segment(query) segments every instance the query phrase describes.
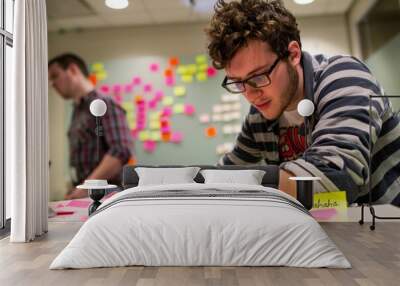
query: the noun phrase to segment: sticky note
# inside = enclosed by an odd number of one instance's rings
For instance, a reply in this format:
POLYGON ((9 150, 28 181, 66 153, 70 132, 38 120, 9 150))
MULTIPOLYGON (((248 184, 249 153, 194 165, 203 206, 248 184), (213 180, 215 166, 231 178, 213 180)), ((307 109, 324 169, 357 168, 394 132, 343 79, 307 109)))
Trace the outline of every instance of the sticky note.
POLYGON ((135 106, 131 103, 133 102, 123 102, 122 101, 121 106, 124 110, 128 112, 129 111, 133 111, 134 107, 135 106))
POLYGON ((184 113, 187 115, 193 115, 195 112, 195 107, 193 105, 189 104, 185 104, 184 107, 184 113))
POLYGON ((203 64, 207 63, 207 56, 203 54, 199 54, 201 55, 197 55, 195 59, 196 63, 199 64, 203 64))
POLYGON ((233 132, 233 126, 231 125, 227 125, 229 124, 223 126, 223 134, 232 134, 233 132))
POLYGON ((151 140, 147 140, 143 142, 143 147, 145 151, 151 153, 155 151, 156 149, 157 143, 155 141, 151 140))
POLYGON ((124 87, 124 92, 127 93, 131 93, 133 90, 133 85, 131 84, 126 84, 124 87))
POLYGON ((143 87, 143 91, 146 92, 151 92, 153 88, 152 84, 145 84, 143 87))
POLYGON ((128 120, 128 127, 131 129, 136 129, 137 126, 136 121, 137 120, 128 120))
POLYGON ((176 57, 171 57, 169 60, 169 65, 172 66, 177 66, 179 63, 179 59, 176 57))
POLYGON ((151 63, 153 64, 150 64, 149 68, 151 72, 157 72, 159 69, 159 64, 155 63, 151 63))
POLYGON ((189 74, 187 75, 182 75, 181 78, 182 82, 187 83, 192 83, 193 81, 193 75, 189 74))
POLYGON ((171 137, 171 132, 165 132, 161 134, 161 137, 162 141, 166 142, 170 141, 171 137))
POLYGON ((160 120, 161 123, 161 127, 166 127, 170 126, 170 123, 168 118, 164 117, 163 116, 160 120))
POLYGON ((207 79, 207 74, 204 72, 200 72, 196 74, 196 77, 197 81, 202 82, 206 81, 207 79))
POLYGON ((160 101, 162 100, 164 96, 164 92, 161 90, 159 90, 155 92, 154 97, 155 100, 160 101))
POLYGON ((95 86, 97 83, 97 78, 96 74, 90 74, 89 77, 89 81, 95 86))
POLYGON ((170 133, 171 131, 171 127, 169 126, 162 126, 161 129, 160 128, 162 134, 166 133, 170 133))
POLYGON ((179 65, 176 70, 177 73, 181 75, 189 73, 188 72, 188 71, 185 65, 179 65))
POLYGON ((212 121, 214 122, 218 122, 222 121, 222 115, 220 114, 213 114, 212 117, 212 121))
POLYGON ((114 100, 119 104, 121 104, 123 102, 123 98, 121 94, 118 94, 114 95, 114 100))
POLYGON ((104 64, 100 62, 96 62, 91 65, 91 69, 94 71, 100 71, 104 70, 104 64))
POLYGON ((183 134, 180 132, 172 132, 171 135, 170 141, 173 143, 181 143, 183 139, 183 134))
POLYGON ((152 109, 156 109, 158 101, 157 101, 153 99, 151 100, 149 100, 148 105, 149 108, 152 109))
POLYGON ((342 209, 347 208, 348 204, 347 203, 346 192, 344 191, 339 191, 337 192, 327 192, 315 193, 314 196, 314 203, 313 208, 319 209, 320 208, 335 208, 342 209))
POLYGON ((168 68, 164 70, 164 76, 167 77, 172 77, 173 76, 173 72, 171 68, 168 68))
POLYGON ((161 133, 158 131, 152 131, 150 134, 150 140, 156 141, 160 141, 161 139, 161 133))
POLYGON ((211 126, 209 128, 208 126, 205 130, 205 133, 206 137, 211 138, 216 136, 217 134, 217 129, 215 127, 211 126))
POLYGON ((207 69, 207 73, 208 77, 213 77, 217 75, 217 70, 213 67, 208 67, 207 69))
POLYGON ((201 114, 199 117, 199 121, 202 123, 209 123, 210 121, 210 115, 208 114, 201 114))
POLYGON ((214 113, 219 113, 223 111, 222 105, 214 105, 213 108, 212 107, 214 113))
POLYGON ((164 116, 168 117, 172 115, 172 108, 170 107, 164 107, 162 111, 161 115, 164 116))
POLYGON ((68 207, 85 208, 87 208, 91 203, 91 201, 89 200, 72 200, 65 206, 68 207))
POLYGON ((173 77, 166 77, 165 80, 165 84, 170 87, 174 86, 175 84, 175 78, 173 77))
POLYGON ((197 68, 199 72, 203 72, 207 73, 208 65, 204 63, 205 64, 199 64, 197 68))
POLYGON ((168 96, 164 97, 162 103, 164 104, 162 105, 168 106, 172 105, 174 101, 174 98, 171 96, 168 96))
POLYGON ((120 84, 114 84, 112 88, 113 92, 113 93, 118 94, 120 94, 122 91, 122 85, 120 84))
POLYGON ((161 128, 161 124, 160 121, 156 120, 158 121, 150 121, 149 126, 150 129, 159 129, 161 128))
POLYGON ((142 77, 133 77, 132 82, 134 85, 140 85, 142 81, 141 78, 142 77))
POLYGON ((149 114, 149 120, 152 121, 159 121, 161 113, 162 112, 153 112, 149 114))
POLYGON ((96 72, 96 74, 98 81, 102 81, 106 79, 108 76, 107 72, 105 71, 98 71, 100 72, 96 72))
POLYGON ((149 139, 150 135, 148 131, 141 131, 138 136, 140 141, 145 141, 149 139))
POLYGON ((310 210, 311 215, 316 219, 319 219, 324 220, 329 219, 333 217, 338 213, 337 210, 338 209, 330 208, 322 209, 314 209, 310 210))
POLYGON ((131 129, 131 135, 134 140, 136 140, 138 136, 138 132, 137 129, 131 129))
POLYGON ((109 85, 104 84, 104 86, 103 84, 100 88, 101 93, 106 94, 106 95, 109 94, 111 89, 109 85))
POLYGON ((176 97, 177 96, 182 96, 186 95, 186 87, 184 86, 175 86, 173 90, 173 91, 176 97))
POLYGON ((186 70, 187 74, 191 74, 192 75, 196 73, 197 71, 197 65, 193 64, 188 65, 186 66, 186 70))
POLYGON ((181 103, 177 104, 176 103, 173 107, 173 112, 176 114, 182 114, 184 111, 184 105, 181 103))

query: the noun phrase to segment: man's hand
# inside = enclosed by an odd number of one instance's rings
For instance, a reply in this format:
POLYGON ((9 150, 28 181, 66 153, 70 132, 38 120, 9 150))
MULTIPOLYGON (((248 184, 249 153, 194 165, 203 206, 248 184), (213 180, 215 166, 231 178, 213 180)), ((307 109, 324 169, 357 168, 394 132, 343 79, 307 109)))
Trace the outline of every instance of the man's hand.
POLYGON ((81 189, 73 188, 66 194, 64 198, 67 200, 74 199, 76 199, 88 197, 88 193, 87 190, 81 189))
POLYGON ((289 180, 289 177, 294 177, 295 175, 285 170, 281 169, 280 170, 279 186, 279 190, 280 190, 294 197, 295 198, 297 198, 297 194, 296 181, 292 180, 289 180))

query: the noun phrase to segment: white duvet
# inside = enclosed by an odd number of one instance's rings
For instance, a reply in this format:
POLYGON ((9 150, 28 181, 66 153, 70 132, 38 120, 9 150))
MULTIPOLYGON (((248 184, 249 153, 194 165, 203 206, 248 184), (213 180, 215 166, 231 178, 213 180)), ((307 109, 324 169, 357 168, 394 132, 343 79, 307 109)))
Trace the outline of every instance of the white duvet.
POLYGON ((187 190, 205 192, 209 189, 221 191, 240 191, 261 190, 273 195, 277 195, 299 203, 287 195, 275 189, 252 185, 210 184, 198 184, 194 183, 158 186, 144 186, 128 189, 110 198, 103 203, 96 214, 89 218, 72 240, 50 265, 50 269, 108 267, 135 265, 156 266, 278 266, 351 268, 350 264, 316 221, 306 212, 289 204, 260 198, 212 197, 199 197, 147 198, 128 200, 120 199, 148 191, 187 190))

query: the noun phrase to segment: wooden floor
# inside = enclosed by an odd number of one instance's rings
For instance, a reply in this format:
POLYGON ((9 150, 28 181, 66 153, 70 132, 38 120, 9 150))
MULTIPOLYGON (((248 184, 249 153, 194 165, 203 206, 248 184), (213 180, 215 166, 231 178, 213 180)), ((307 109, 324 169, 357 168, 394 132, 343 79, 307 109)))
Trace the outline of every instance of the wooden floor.
POLYGON ((225 285, 229 286, 240 285, 250 286, 273 285, 380 285, 385 286, 400 285, 400 223, 380 221, 377 225, 377 230, 369 231, 368 224, 361 226, 354 222, 322 223, 323 227, 332 239, 344 253, 352 264, 353 268, 348 270, 328 269, 311 269, 280 267, 132 267, 77 270, 48 270, 49 264, 73 236, 80 227, 82 223, 50 223, 48 234, 34 242, 27 244, 10 244, 7 238, 0 241, 0 286, 35 285, 75 286, 100 285, 135 285, 139 286, 162 285, 172 286, 187 285, 225 285))

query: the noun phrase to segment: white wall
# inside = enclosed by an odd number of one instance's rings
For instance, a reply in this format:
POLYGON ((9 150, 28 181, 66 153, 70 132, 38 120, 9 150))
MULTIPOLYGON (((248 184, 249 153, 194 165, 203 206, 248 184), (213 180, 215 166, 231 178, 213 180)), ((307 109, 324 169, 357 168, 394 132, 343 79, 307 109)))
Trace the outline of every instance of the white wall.
MULTIPOLYGON (((49 58, 67 51, 74 52, 80 55, 89 63, 100 59, 104 61, 128 57, 137 56, 145 57, 149 55, 155 56, 176 55, 183 56, 206 52, 206 37, 204 31, 206 24, 188 24, 186 25, 172 25, 141 27, 131 27, 107 29, 90 30, 79 32, 73 32, 64 34, 50 33, 48 38, 49 44, 49 58)), ((303 48, 313 54, 319 53, 332 54, 350 54, 350 45, 348 39, 348 33, 344 16, 326 16, 322 17, 303 18, 299 19, 303 48)), ((68 176, 67 162, 65 161, 67 149, 66 125, 65 118, 69 106, 50 89, 49 99, 50 135, 50 158, 52 162, 50 174, 50 200, 61 199, 66 190, 66 180, 68 176)))

